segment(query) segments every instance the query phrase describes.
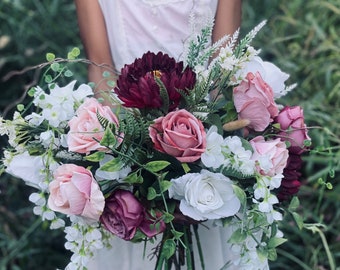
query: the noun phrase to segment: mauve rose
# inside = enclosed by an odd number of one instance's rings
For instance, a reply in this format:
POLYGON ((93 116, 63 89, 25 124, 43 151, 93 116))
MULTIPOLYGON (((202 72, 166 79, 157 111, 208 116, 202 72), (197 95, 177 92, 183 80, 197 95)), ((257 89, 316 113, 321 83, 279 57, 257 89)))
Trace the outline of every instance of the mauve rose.
POLYGON ((70 131, 67 136, 67 144, 70 151, 89 154, 90 152, 95 150, 104 149, 99 143, 103 136, 104 130, 98 120, 97 113, 101 116, 105 118, 110 122, 118 126, 118 120, 116 115, 112 111, 110 107, 104 106, 98 102, 95 98, 87 98, 84 103, 80 106, 76 112, 76 116, 73 117, 69 122, 70 131))
POLYGON ((117 236, 125 240, 132 240, 138 228, 148 237, 152 237, 161 232, 165 230, 165 223, 162 221, 157 221, 153 227, 153 221, 151 217, 146 212, 143 206, 131 192, 126 190, 117 190, 108 198, 106 200, 105 208, 100 220, 106 229, 117 236), (159 222, 159 227, 156 223, 159 222))
POLYGON ((302 108, 298 106, 288 107, 288 106, 280 111, 279 115, 275 118, 275 122, 280 124, 280 131, 277 135, 284 141, 289 141, 291 145, 289 148, 289 151, 296 154, 300 154, 306 150, 304 143, 305 140, 310 140, 308 133, 307 128, 304 122, 304 117, 302 108))
POLYGON ((239 86, 235 87, 233 91, 233 98, 236 109, 238 113, 239 119, 246 119, 250 120, 250 124, 247 127, 256 131, 262 131, 272 122, 274 117, 278 116, 278 108, 275 102, 272 88, 262 79, 261 75, 257 72, 256 74, 248 73, 245 80, 241 82, 239 86))
POLYGON ((57 211, 66 214, 80 215, 81 216, 98 222, 100 216, 103 212, 105 201, 104 197, 98 185, 91 172, 83 167, 72 164, 64 164, 58 167, 54 173, 54 180, 49 185, 50 194, 48 200, 48 205, 53 211, 57 211))
POLYGON ((186 110, 182 109, 177 111, 170 112, 166 116, 158 118, 149 128, 149 134, 154 144, 155 149, 161 152, 163 152, 175 157, 182 162, 194 162, 200 158, 206 147, 206 134, 202 122, 196 118, 186 110))
POLYGON ((251 159, 257 161, 256 167, 259 173, 263 175, 270 176, 274 176, 278 174, 282 174, 285 167, 286 167, 289 153, 284 142, 279 139, 265 141, 264 136, 258 136, 253 139, 250 142, 253 148, 254 152, 251 159))
POLYGON ((137 199, 130 191, 122 190, 118 190, 105 200, 105 207, 102 215, 100 220, 106 229, 117 236, 125 240, 131 240, 134 236, 138 227, 144 219, 144 210, 142 205, 137 199))

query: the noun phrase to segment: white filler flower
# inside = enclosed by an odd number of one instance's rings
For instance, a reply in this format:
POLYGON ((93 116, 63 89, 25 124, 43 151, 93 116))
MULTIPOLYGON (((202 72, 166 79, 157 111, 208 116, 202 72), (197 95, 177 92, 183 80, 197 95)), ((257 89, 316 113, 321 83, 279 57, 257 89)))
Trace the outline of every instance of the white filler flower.
POLYGON ((212 173, 206 170, 203 170, 199 173, 189 173, 170 181, 174 184, 169 189, 169 197, 180 200, 180 210, 183 214, 196 220, 217 219, 234 215, 240 210, 240 202, 234 192, 231 180, 222 174, 218 173, 212 173))

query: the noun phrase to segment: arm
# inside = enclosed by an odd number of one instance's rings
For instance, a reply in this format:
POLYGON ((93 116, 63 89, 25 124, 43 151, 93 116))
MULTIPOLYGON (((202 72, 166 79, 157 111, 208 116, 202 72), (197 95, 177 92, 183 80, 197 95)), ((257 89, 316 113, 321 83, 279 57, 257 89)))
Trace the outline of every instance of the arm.
POLYGON ((109 41, 108 40, 104 18, 100 7, 98 1, 94 0, 74 0, 76 5, 77 15, 80 34, 87 58, 92 62, 95 63, 88 66, 88 79, 96 84, 95 90, 95 97, 100 97, 103 92, 108 91, 106 83, 103 79, 102 73, 105 71, 109 71, 113 73, 114 67, 110 51, 109 41))
POLYGON ((240 29, 241 21, 242 0, 219 0, 218 2, 217 11, 215 17, 215 25, 213 30, 212 39, 213 43, 217 41, 221 38, 226 35, 232 35, 239 27, 240 29))

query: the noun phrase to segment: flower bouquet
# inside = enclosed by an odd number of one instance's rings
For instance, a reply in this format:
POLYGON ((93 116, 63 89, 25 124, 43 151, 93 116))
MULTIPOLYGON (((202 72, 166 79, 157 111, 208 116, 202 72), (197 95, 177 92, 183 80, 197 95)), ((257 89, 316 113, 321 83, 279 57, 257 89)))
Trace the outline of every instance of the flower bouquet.
MULTIPOLYGON (((275 102, 295 86, 286 87, 284 83, 289 76, 271 63, 263 61, 250 43, 264 22, 239 41, 238 33, 209 46, 212 24, 208 25, 187 42, 182 61, 177 61, 166 54, 147 52, 132 63, 123 67, 111 96, 112 106, 104 106, 96 99, 90 86, 73 81, 62 87, 58 85, 56 78, 71 76, 71 71, 57 61, 52 54, 47 55, 50 65, 45 74, 45 86, 32 88, 28 93, 33 101, 26 106, 20 105, 11 120, 1 119, 0 134, 9 136, 9 146, 4 152, 3 162, 6 172, 23 179, 27 184, 38 189, 29 198, 35 205, 33 212, 49 222, 52 229, 63 228, 66 234, 66 248, 75 253, 66 269, 85 269, 95 250, 109 245, 110 238, 117 237, 133 242, 153 242, 157 238, 155 269, 187 268, 193 269, 196 262, 192 256, 200 257, 199 263, 204 269, 204 256, 197 229, 207 223, 230 230, 230 236, 225 245, 230 245, 231 259, 224 265, 240 269, 268 269, 268 260, 276 259, 276 247, 285 241, 279 228, 285 209, 283 202, 290 200, 300 187, 301 154, 307 150, 309 139, 300 106, 285 107, 275 102), (193 237, 199 251, 195 256, 192 250, 193 237)), ((80 53, 76 50, 72 50, 70 60, 80 53)))

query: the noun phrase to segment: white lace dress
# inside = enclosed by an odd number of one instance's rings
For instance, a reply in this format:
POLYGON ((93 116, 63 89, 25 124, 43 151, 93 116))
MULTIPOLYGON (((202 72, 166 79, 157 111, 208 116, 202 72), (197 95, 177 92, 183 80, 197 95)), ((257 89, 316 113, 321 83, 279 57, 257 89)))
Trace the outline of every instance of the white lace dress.
MULTIPOLYGON (((117 71, 125 64, 132 63, 136 57, 140 57, 147 51, 157 52, 162 51, 179 60, 183 51, 183 44, 192 31, 189 22, 191 13, 198 26, 205 23, 207 18, 216 12, 217 0, 99 0, 105 19, 113 58, 117 71)), ((144 243, 134 244, 115 237, 112 241, 112 249, 98 251, 90 263, 89 270, 150 270, 154 269, 156 258, 150 261, 148 258, 156 244, 147 244, 145 256, 143 260, 144 243)), ((226 243, 229 231, 208 224, 204 227, 199 227, 200 240, 203 250, 205 266, 209 270, 218 270, 227 262, 230 255, 226 243)), ((198 266, 199 257, 196 249, 195 258, 198 266)), ((200 269, 199 265, 196 269, 200 269)))

